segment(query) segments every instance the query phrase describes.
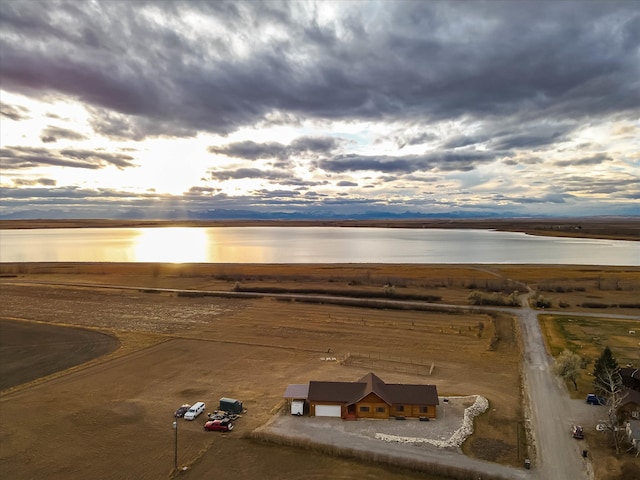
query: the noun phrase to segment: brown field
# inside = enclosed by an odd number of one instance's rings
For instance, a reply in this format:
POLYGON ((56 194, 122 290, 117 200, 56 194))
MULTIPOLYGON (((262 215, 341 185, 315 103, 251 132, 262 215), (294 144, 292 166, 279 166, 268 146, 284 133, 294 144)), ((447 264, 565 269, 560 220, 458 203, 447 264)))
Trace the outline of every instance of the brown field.
MULTIPOLYGON (((519 283, 576 283, 580 288, 559 295, 569 303, 583 303, 590 295, 603 295, 610 304, 626 303, 640 291, 640 269, 522 266, 380 265, 166 265, 144 264, 2 264, 0 318, 33 326, 32 343, 46 348, 46 338, 39 335, 41 324, 81 327, 116 337, 121 345, 116 351, 49 377, 4 389, 0 399, 0 475, 7 478, 166 478, 173 467, 172 413, 180 403, 205 400, 211 412, 222 395, 242 399, 248 411, 230 434, 204 433, 200 422, 180 422, 179 464, 192 465, 194 475, 182 474, 184 478, 215 471, 216 478, 254 479, 257 471, 263 478, 426 478, 419 474, 265 444, 248 439, 249 433, 279 411, 286 385, 315 379, 352 381, 371 370, 388 382, 436 383, 440 394, 481 394, 490 400, 491 409, 476 420, 477 431, 463 447, 467 455, 519 466, 516 448, 517 421, 521 418, 520 355, 516 327, 511 318, 478 313, 377 309, 279 300, 272 298, 246 299, 154 293, 151 287, 227 291, 304 289, 321 294, 335 291, 355 296, 374 293, 379 296, 438 296, 440 303, 466 304, 467 295, 475 288, 492 290, 513 289, 519 283), (135 286, 135 290, 98 288, 98 285, 135 286), (320 361, 330 351, 336 362, 320 361), (50 285, 31 285, 27 282, 56 282, 50 285), (88 473, 86 457, 92 458, 88 473)), ((637 314, 638 309, 610 306, 606 312, 637 314)), ((2 321, 2 349, 7 341, 10 322, 2 321)), ((74 359, 73 341, 68 355, 74 359)))

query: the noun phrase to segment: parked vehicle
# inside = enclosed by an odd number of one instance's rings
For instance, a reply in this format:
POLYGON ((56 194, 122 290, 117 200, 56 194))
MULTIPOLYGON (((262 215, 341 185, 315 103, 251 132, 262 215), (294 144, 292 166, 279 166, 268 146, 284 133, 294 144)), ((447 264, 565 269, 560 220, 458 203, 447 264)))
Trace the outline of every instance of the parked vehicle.
POLYGON ((212 413, 208 413, 207 417, 208 417, 209 420, 221 420, 227 418, 229 418, 227 413, 216 410, 212 413))
POLYGON ((586 402, 587 404, 596 405, 606 405, 607 401, 607 399, 603 397, 598 396, 595 394, 592 393, 588 394, 586 398, 586 402))
POLYGON ((175 412, 174 416, 177 418, 185 417, 184 416, 187 411, 188 411, 191 406, 190 404, 184 404, 178 408, 175 412))
POLYGON ((187 420, 193 420, 202 413, 204 412, 205 408, 205 403, 203 402, 197 402, 187 410, 187 411, 184 415, 184 419, 187 420))
POLYGON ((230 419, 220 419, 216 420, 207 421, 204 426, 204 430, 209 431, 231 431, 233 428, 233 424, 230 419))
POLYGON ((584 434, 583 427, 578 425, 573 425, 571 431, 573 439, 574 438, 578 439, 582 439, 584 438, 584 434))
POLYGON ((217 410, 212 413, 208 413, 207 416, 209 420, 220 420, 227 419, 232 421, 236 421, 240 416, 235 414, 232 414, 222 411, 217 410))

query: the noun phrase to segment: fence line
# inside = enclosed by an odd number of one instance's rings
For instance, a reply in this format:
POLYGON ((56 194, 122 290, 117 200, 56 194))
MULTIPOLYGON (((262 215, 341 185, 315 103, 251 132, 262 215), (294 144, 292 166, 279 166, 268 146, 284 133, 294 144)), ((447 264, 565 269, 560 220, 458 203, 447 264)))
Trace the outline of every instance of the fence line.
POLYGON ((428 376, 432 375, 435 368, 435 362, 413 357, 394 356, 380 353, 370 353, 348 352, 341 361, 342 364, 380 370, 384 370, 428 376))

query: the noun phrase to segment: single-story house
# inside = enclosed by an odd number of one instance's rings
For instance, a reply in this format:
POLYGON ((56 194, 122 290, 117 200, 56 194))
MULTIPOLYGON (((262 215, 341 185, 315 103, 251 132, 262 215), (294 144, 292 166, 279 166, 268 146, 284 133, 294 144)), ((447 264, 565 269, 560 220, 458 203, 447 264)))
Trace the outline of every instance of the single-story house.
MULTIPOLYGON (((436 385, 402 384, 387 384, 373 373, 369 373, 355 382, 311 381, 308 385, 307 399, 310 416, 323 416, 347 418, 379 418, 402 417, 419 417, 436 418, 436 408, 439 403, 436 385)), ((291 396, 297 390, 290 385, 288 391, 291 396)), ((285 398, 294 399, 285 392, 285 398)), ((297 393, 303 391, 298 387, 297 393)))
POLYGON ((618 411, 622 418, 627 418, 640 419, 640 391, 633 390, 629 389, 623 389, 623 395, 621 403, 618 411))

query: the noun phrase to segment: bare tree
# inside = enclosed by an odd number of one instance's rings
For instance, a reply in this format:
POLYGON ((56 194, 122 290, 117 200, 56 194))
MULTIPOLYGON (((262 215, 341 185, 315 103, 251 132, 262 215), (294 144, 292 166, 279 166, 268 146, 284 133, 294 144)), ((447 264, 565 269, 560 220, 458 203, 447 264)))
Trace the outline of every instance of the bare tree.
POLYGON ((616 452, 616 454, 620 454, 622 444, 625 430, 619 423, 618 412, 627 395, 628 395, 623 386, 619 369, 613 369, 608 367, 604 367, 601 372, 598 381, 602 392, 604 392, 607 398, 607 413, 608 417, 605 423, 606 430, 610 433, 616 452))
POLYGON ((578 390, 577 381, 580 375, 581 357, 573 352, 565 349, 556 359, 553 368, 554 373, 562 378, 566 381, 570 381, 574 384, 575 390, 578 390))

